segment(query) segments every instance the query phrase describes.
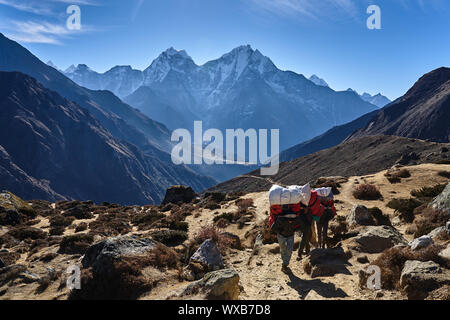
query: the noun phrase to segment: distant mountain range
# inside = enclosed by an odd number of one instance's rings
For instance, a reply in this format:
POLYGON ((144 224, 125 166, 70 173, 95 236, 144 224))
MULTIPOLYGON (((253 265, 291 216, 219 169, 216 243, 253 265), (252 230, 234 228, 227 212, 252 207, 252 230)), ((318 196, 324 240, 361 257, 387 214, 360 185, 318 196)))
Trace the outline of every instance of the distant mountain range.
POLYGON ((333 147, 348 139, 380 134, 387 135, 392 135, 438 142, 450 142, 450 68, 439 68, 421 77, 406 94, 383 108, 364 115, 346 124, 334 127, 321 135, 285 150, 280 155, 281 161, 289 161, 322 150, 333 147))
POLYGON ((137 108, 151 118, 166 124, 170 128, 191 128, 194 120, 202 120, 205 128, 217 128, 222 130, 228 128, 280 128, 281 150, 313 137, 336 125, 343 124, 377 108, 351 92, 337 92, 327 87, 317 85, 303 76, 290 71, 280 71, 270 59, 247 45, 238 47, 219 58, 198 66, 186 52, 171 48, 161 53, 144 71, 134 70, 130 67, 118 66, 102 74, 96 72, 83 65, 69 68, 65 73, 71 79, 81 85, 93 89, 107 89, 122 97, 125 102, 137 108))
POLYGON ((171 150, 170 132, 164 125, 151 119, 123 102, 109 91, 94 91, 81 87, 56 70, 41 61, 20 45, 0 34, 0 71, 20 72, 31 76, 3 74, 1 84, 3 96, 0 102, 2 126, 0 156, 2 171, 1 188, 17 191, 18 195, 33 195, 42 199, 73 198, 115 202, 126 204, 157 203, 162 200, 166 188, 175 184, 187 184, 199 191, 215 184, 215 180, 195 173, 187 167, 174 165, 167 150, 171 150), (46 112, 47 108, 57 112, 58 116, 46 112), (47 88, 56 92, 48 93, 47 88))
MULTIPOLYGON (((390 103, 392 101, 387 98, 379 93, 373 96, 368 93, 364 93, 360 95, 354 90, 350 88, 346 91, 354 92, 360 96, 363 100, 377 106, 377 107, 381 108, 390 103)), ((317 75, 313 75, 308 79, 317 85, 327 87, 329 87, 328 83, 323 79, 318 77, 317 75)))
POLYGON ((351 136, 356 137, 381 134, 388 135, 393 135, 434 141, 439 142, 448 142, 450 138, 450 68, 446 68, 442 67, 422 76, 406 94, 378 112, 370 122, 351 136))

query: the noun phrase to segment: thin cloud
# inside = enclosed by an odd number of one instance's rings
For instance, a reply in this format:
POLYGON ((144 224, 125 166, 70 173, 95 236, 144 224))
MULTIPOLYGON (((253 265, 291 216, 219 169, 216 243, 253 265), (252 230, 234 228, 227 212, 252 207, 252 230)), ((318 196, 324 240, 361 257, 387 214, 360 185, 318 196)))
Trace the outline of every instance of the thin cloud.
POLYGON ((0 5, 4 5, 13 8, 17 10, 31 13, 39 15, 48 15, 52 14, 52 9, 47 6, 43 6, 40 4, 35 3, 37 2, 30 2, 24 3, 22 0, 20 3, 16 1, 8 0, 0 0, 0 5))
POLYGON ((326 18, 337 18, 343 15, 354 20, 359 16, 358 7, 354 0, 275 0, 251 0, 256 6, 273 13, 292 16, 298 16, 311 19, 318 20, 326 18))
POLYGON ((95 31, 98 30, 91 26, 85 26, 83 25, 81 30, 70 30, 66 28, 65 24, 56 24, 45 21, 27 21, 9 20, 7 26, 2 26, 3 29, 7 29, 6 35, 16 41, 27 43, 41 43, 62 45, 62 39, 70 37, 77 34, 95 31))

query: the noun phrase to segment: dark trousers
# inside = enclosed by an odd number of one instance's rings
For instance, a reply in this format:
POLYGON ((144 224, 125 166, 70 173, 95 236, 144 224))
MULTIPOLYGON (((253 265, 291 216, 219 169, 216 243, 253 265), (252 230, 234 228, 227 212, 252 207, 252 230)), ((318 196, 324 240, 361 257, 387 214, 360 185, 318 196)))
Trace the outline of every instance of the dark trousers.
POLYGON ((311 226, 312 218, 305 214, 304 214, 300 216, 299 223, 299 229, 302 233, 302 238, 301 240, 299 250, 297 255, 302 256, 304 249, 306 254, 309 254, 310 250, 310 245, 309 241, 311 236, 311 226))
POLYGON ((332 210, 326 210, 320 219, 317 223, 318 229, 318 240, 319 248, 325 248, 325 246, 328 242, 328 238, 327 234, 329 221, 334 218, 334 214, 330 211, 332 210))

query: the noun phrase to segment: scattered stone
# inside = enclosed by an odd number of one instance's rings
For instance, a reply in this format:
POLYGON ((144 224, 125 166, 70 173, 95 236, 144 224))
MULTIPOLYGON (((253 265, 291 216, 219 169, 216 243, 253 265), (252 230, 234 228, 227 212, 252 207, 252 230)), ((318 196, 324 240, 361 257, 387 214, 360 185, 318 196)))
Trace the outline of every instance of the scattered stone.
POLYGON ((366 206, 360 205, 356 205, 352 207, 352 208, 346 219, 347 225, 350 227, 355 227, 359 225, 370 225, 372 222, 372 218, 369 211, 366 206))
POLYGON ((360 264, 365 264, 369 263, 369 261, 368 257, 364 255, 365 256, 361 256, 357 257, 357 262, 362 263, 360 264))
POLYGON ((412 250, 416 250, 428 247, 428 246, 433 244, 433 240, 430 236, 426 235, 425 235, 423 236, 422 236, 413 240, 409 245, 410 246, 412 250))
POLYGON ((383 251, 396 245, 407 245, 408 243, 403 237, 398 230, 393 227, 387 226, 368 226, 357 236, 352 240, 357 243, 357 247, 360 251, 368 253, 379 253, 383 251))
POLYGON ((345 266, 349 265, 348 260, 351 256, 351 253, 349 251, 345 252, 341 247, 336 248, 318 248, 311 251, 310 256, 306 260, 303 266, 305 272, 309 274, 312 278, 319 277, 324 277, 333 276, 339 273, 349 274, 349 272, 345 266))
POLYGON ((311 300, 315 301, 320 300, 324 300, 327 299, 317 293, 316 291, 312 290, 310 290, 304 299, 305 300, 311 300))
POLYGON ((239 236, 236 235, 229 232, 223 232, 222 234, 221 232, 221 237, 229 241, 230 243, 230 248, 236 249, 238 250, 242 250, 242 247, 241 242, 239 236))
POLYGON ((24 283, 29 283, 38 282, 42 279, 37 275, 35 274, 25 270, 20 276, 20 277, 24 283))
POLYGON ((435 229, 431 231, 428 235, 430 238, 434 240, 434 238, 438 236, 442 231, 446 230, 445 226, 440 227, 436 228, 435 229))
MULTIPOLYGON (((429 207, 440 210, 445 210, 450 211, 450 184, 449 182, 441 194, 436 197, 429 205, 429 207)), ((447 229, 448 230, 450 229, 450 225, 447 229)))
POLYGON ((167 189, 166 192, 164 199, 162 202, 162 205, 169 203, 177 204, 181 202, 182 203, 188 203, 190 202, 197 197, 197 196, 193 189, 190 187, 179 185, 177 186, 173 186, 167 189))
POLYGON ((400 284, 401 288, 405 291, 409 300, 421 300, 427 297, 428 293, 450 283, 450 276, 447 272, 443 272, 439 265, 432 261, 423 262, 414 260, 407 260, 401 273, 400 284))
POLYGON ((441 251, 440 251, 438 255, 442 258, 446 260, 449 260, 450 262, 450 245, 448 245, 447 248, 446 248, 441 251))
POLYGON ((240 292, 239 283, 239 275, 234 269, 223 269, 221 270, 215 271, 208 273, 201 279, 187 286, 179 295, 180 297, 189 295, 199 297, 200 299, 217 300, 237 300, 240 292))
POLYGON ((156 242, 148 238, 140 238, 136 236, 119 236, 103 240, 93 245, 88 248, 82 260, 82 264, 84 268, 92 267, 95 272, 100 274, 107 272, 111 269, 113 262, 125 256, 132 256, 141 255, 150 252, 156 246, 156 242))
POLYGON ((446 230, 449 235, 450 233, 450 219, 448 222, 447 220, 446 226, 446 230))
POLYGON ((215 243, 210 239, 206 239, 200 246, 196 252, 192 255, 190 259, 190 263, 194 262, 199 263, 204 266, 207 266, 209 271, 214 271, 223 268, 223 259, 221 254, 215 243))

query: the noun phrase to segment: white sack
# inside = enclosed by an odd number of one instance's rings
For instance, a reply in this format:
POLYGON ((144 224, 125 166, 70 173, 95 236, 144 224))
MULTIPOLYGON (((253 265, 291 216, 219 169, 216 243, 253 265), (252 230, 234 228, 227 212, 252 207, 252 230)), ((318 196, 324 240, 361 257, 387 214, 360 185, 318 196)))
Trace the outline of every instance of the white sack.
POLYGON ((273 185, 269 191, 269 199, 270 205, 277 205, 281 204, 281 194, 283 189, 281 186, 277 185, 273 185))
POLYGON ((332 190, 332 188, 330 187, 321 187, 323 188, 318 188, 313 190, 316 191, 319 197, 329 197, 332 190))

